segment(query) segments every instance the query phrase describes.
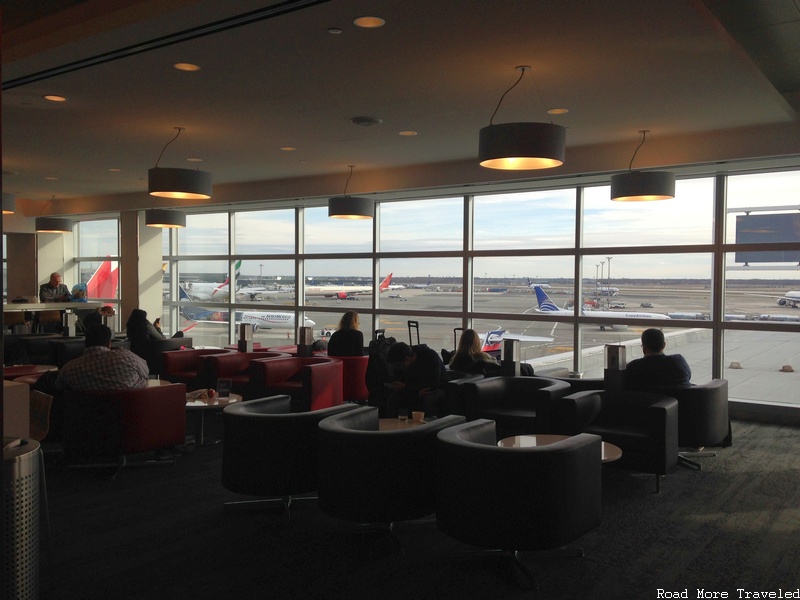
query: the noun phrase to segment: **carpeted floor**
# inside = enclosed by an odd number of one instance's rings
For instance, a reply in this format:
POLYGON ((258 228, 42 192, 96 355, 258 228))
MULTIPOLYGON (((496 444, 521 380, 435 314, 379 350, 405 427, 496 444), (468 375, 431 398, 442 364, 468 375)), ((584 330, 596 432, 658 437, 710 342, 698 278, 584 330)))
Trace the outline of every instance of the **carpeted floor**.
POLYGON ((53 538, 53 565, 43 567, 42 599, 291 599, 483 599, 549 598, 656 599, 658 588, 698 598, 698 589, 741 597, 737 591, 794 591, 800 587, 800 439, 797 428, 735 422, 733 447, 720 450, 718 458, 701 458, 703 471, 678 469, 664 480, 661 493, 656 495, 654 479, 606 468, 603 483, 604 524, 578 541, 587 555, 582 560, 524 560, 538 575, 541 589, 533 594, 507 562, 463 555, 469 548, 439 533, 434 523, 398 527, 406 555, 384 531, 354 531, 349 525, 323 515, 314 502, 294 507, 290 525, 277 513, 223 512, 223 501, 239 498, 220 485, 222 446, 198 447, 179 458, 177 465, 124 470, 112 481, 92 472, 68 470, 49 463, 47 474, 53 538))

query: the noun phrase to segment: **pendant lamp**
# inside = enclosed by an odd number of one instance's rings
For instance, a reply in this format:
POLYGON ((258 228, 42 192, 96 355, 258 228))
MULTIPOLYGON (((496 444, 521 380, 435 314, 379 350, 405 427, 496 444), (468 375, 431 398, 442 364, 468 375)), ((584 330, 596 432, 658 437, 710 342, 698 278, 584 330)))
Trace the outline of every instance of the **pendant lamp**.
POLYGON ((370 219, 374 218, 374 201, 368 198, 355 196, 348 196, 346 193, 349 182, 352 176, 355 165, 349 165, 350 172, 345 184, 343 195, 329 198, 328 203, 328 213, 330 218, 349 219, 357 220, 360 219, 370 219))
POLYGON ((54 201, 54 195, 43 207, 40 212, 40 216, 36 217, 35 222, 35 229, 36 233, 72 233, 73 229, 73 221, 67 218, 57 217, 41 216, 48 205, 54 201))
POLYGON ((145 215, 145 223, 147 227, 162 228, 186 228, 186 215, 183 211, 160 209, 153 208, 147 211, 145 215))
POLYGON ((505 97, 522 79, 526 71, 530 70, 530 66, 517 66, 520 75, 516 82, 502 95, 487 127, 481 129, 479 135, 479 157, 480 165, 487 168, 507 170, 530 170, 552 168, 562 165, 565 159, 566 135, 566 128, 552 123, 532 122, 514 122, 495 125, 493 120, 505 97))
POLYGON ((148 170, 148 191, 150 195, 161 197, 177 199, 203 200, 211 198, 212 193, 212 179, 210 173, 198 170, 178 168, 167 168, 159 167, 158 164, 167 146, 177 139, 184 127, 175 127, 177 133, 163 148, 154 168, 148 170))
POLYGON ((67 218, 53 217, 37 217, 35 220, 35 229, 37 233, 72 233, 73 221, 67 218))
POLYGON ((2 193, 2 215, 13 214, 15 211, 15 195, 11 193, 2 193))
POLYGON ((640 130, 642 138, 631 159, 628 172, 611 176, 611 200, 622 202, 649 201, 671 199, 675 196, 675 174, 668 171, 632 171, 632 165, 636 155, 645 142, 648 130, 640 130))

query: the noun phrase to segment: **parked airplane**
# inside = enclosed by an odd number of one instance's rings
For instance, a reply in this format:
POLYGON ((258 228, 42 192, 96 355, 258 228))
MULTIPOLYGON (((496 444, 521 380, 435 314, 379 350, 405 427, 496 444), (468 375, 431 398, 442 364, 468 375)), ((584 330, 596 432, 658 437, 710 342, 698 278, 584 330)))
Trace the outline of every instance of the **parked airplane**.
POLYGON ((529 342, 548 343, 553 341, 554 337, 538 336, 529 336, 510 333, 503 329, 486 332, 483 342, 482 351, 494 355, 498 355, 501 351, 503 341, 509 339, 516 339, 522 341, 529 342))
POLYGON ((538 286, 544 289, 550 289, 551 287, 549 284, 545 283, 539 283, 533 282, 529 277, 528 279, 527 277, 528 287, 532 289, 538 286))
MULTIPOLYGON (((186 282, 185 285, 187 291, 193 300, 200 301, 207 301, 224 302, 230 299, 230 275, 221 283, 197 282, 186 282)), ((234 282, 238 281, 240 274, 242 261, 240 260, 235 263, 234 282)))
POLYGON ((429 274, 427 283, 421 284, 411 284, 408 288, 415 289, 426 289, 430 287, 431 285, 430 275, 429 274))
MULTIPOLYGON (((669 319, 670 317, 664 314, 633 311, 607 311, 594 310, 590 311, 581 311, 585 316, 610 317, 617 319, 669 319)), ((537 297, 538 305, 538 312, 554 314, 574 315, 573 311, 558 308, 540 286, 534 288, 537 297)), ((622 324, 615 324, 610 326, 613 329, 626 329, 628 325, 622 324)), ((606 325, 600 325, 600 330, 605 330, 606 325)))
MULTIPOLYGON (((372 293, 373 287, 369 286, 325 285, 310 285, 305 287, 305 297, 314 296, 334 297, 340 299, 344 299, 351 295, 366 294, 372 293)), ((380 292, 384 292, 389 288, 391 280, 393 274, 391 272, 387 277, 383 279, 379 285, 380 292)))
POLYGON ((785 295, 777 300, 777 304, 781 306, 789 305, 793 308, 797 308, 800 301, 800 291, 788 291, 785 295))
MULTIPOLYGON (((243 323, 252 325, 255 332, 260 328, 295 329, 295 314, 291 312, 267 311, 235 311, 235 321, 237 325, 243 323)), ((229 323, 229 312, 190 306, 182 306, 180 310, 182 315, 185 319, 198 322, 229 323)), ((192 301, 184 288, 180 285, 180 301, 192 301)), ((313 327, 316 322, 304 317, 304 326, 313 327)))
POLYGON ((597 295, 604 296, 617 296, 620 290, 616 287, 607 286, 603 286, 598 284, 596 289, 597 295))

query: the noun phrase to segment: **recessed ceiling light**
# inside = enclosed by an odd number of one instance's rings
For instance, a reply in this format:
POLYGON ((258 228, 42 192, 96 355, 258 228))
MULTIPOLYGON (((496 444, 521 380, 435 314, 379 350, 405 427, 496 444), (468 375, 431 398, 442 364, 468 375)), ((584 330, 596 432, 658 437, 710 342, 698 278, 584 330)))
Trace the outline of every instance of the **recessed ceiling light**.
POLYGON ((332 27, 327 30, 329 34, 332 34, 337 35, 342 33, 342 29, 336 27, 332 27))
POLYGON ((119 168, 109 168, 108 171, 111 172, 121 172, 121 169, 119 168))
POLYGON ((189 162, 203 162, 203 160, 202 158, 194 157, 191 157, 187 158, 188 163, 189 162))
POLYGON ((565 114, 569 112, 569 109, 563 108, 555 108, 547 110, 547 113, 551 115, 558 115, 565 114))
POLYGON ((54 102, 64 102, 67 100, 65 97, 58 95, 48 95, 50 94, 43 96, 46 100, 54 102))
POLYGON ((47 176, 43 179, 50 181, 55 181, 59 179, 58 177, 52 176, 47 176))
POLYGON ((399 131, 399 135, 404 136, 416 136, 418 132, 409 130, 399 131))
POLYGON ((380 118, 365 116, 356 116, 351 119, 351 122, 356 125, 367 127, 381 124, 383 122, 380 118))
POLYGON ((385 20, 379 17, 371 16, 362 16, 354 19, 353 23, 357 26, 363 28, 377 28, 381 27, 385 24, 385 20))
POLYGON ((287 152, 295 151, 297 149, 296 147, 288 146, 283 146, 279 148, 281 149, 280 150, 287 152))
POLYGON ((176 63, 172 66, 176 69, 181 71, 192 72, 201 70, 201 67, 195 64, 189 63, 176 63))

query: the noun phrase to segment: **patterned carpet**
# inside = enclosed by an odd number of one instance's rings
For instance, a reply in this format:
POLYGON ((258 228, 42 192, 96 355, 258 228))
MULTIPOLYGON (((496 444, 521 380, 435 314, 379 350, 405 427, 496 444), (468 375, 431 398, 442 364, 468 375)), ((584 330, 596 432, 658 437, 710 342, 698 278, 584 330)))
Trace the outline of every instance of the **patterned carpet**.
POLYGON ((471 549, 438 532, 434 523, 397 527, 406 555, 385 531, 358 530, 324 515, 313 502, 295 507, 290 525, 277 513, 223 512, 223 501, 240 499, 220 486, 222 445, 199 447, 180 457, 176 465, 124 470, 113 481, 85 471, 68 471, 51 462, 47 471, 53 538, 53 564, 44 568, 42 599, 291 599, 463 599, 570 598, 635 599, 658 598, 657 589, 688 593, 688 598, 698 598, 698 590, 727 592, 737 599, 739 587, 747 591, 793 591, 800 587, 800 436, 795 428, 735 421, 733 447, 720 450, 717 458, 701 458, 701 472, 680 468, 665 478, 660 495, 655 493, 655 479, 612 469, 603 471, 603 524, 578 541, 587 556, 571 560, 524 560, 538 576, 541 590, 533 594, 507 561, 464 555, 471 549))

